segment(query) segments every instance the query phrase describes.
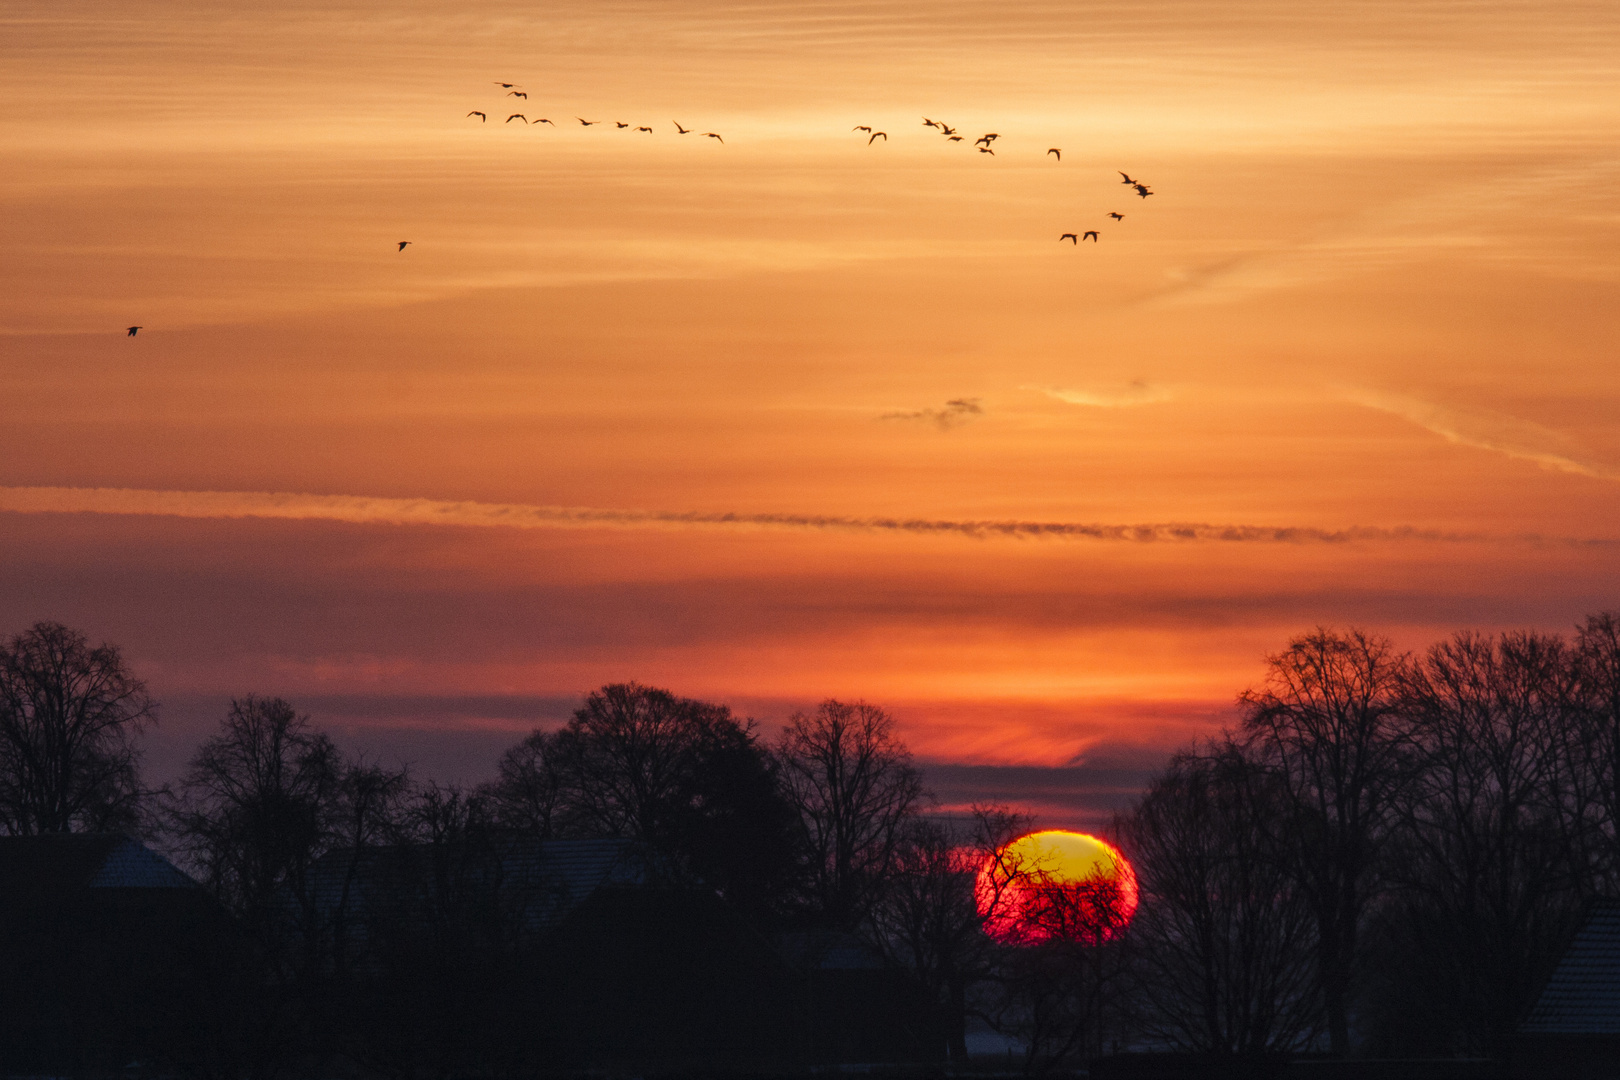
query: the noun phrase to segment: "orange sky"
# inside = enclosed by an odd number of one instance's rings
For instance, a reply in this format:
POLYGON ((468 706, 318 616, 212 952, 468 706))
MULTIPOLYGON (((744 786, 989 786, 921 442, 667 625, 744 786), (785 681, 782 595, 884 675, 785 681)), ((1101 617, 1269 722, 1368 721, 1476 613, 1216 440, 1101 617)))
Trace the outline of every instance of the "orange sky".
POLYGON ((1415 646, 1460 626, 1561 628, 1620 601, 1620 375, 1615 362, 1620 239, 1620 8, 1605 3, 1371 2, 889 3, 22 3, 0 11, 0 631, 54 617, 121 644, 169 707, 165 753, 184 755, 230 693, 283 693, 368 746, 470 779, 501 744, 604 681, 633 678, 731 702, 768 723, 827 694, 892 705, 917 753, 980 785, 1028 769, 1144 767, 1188 735, 1215 729, 1266 653, 1310 625, 1360 623, 1415 646), (1201 523, 1251 530, 1053 537, 949 527, 981 521, 1122 525, 1201 523), (993 158, 922 126, 923 115, 999 138, 993 158), (1101 240, 1077 249, 1056 236, 1088 228, 1101 240), (1137 199, 1116 169, 1153 185, 1137 199), (500 122, 512 111, 559 126, 500 122), (855 124, 889 132, 870 147, 855 124))

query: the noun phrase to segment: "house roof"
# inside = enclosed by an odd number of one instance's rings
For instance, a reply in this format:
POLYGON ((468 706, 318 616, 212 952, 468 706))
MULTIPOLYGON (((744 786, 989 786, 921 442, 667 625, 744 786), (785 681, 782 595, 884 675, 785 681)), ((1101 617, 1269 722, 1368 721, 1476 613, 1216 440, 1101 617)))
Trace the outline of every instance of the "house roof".
POLYGON ((1593 901, 1585 922, 1576 934, 1519 1032, 1525 1035, 1620 1035, 1620 898, 1604 898, 1593 901))
POLYGON ((194 881, 168 861, 139 842, 119 834, 55 834, 49 835, 0 837, 0 894, 36 893, 42 890, 117 889, 186 889, 198 887, 194 881))

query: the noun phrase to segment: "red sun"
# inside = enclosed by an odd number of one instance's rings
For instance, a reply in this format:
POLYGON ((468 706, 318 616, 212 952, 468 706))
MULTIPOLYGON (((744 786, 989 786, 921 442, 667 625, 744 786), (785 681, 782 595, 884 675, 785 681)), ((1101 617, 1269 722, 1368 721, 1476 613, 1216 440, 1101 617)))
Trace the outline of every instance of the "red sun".
POLYGON ((1030 945, 1057 940, 1093 945, 1112 939, 1130 922, 1139 901, 1135 872, 1118 848, 1087 834, 1058 830, 1029 833, 1003 846, 985 861, 976 878, 975 895, 987 935, 1006 945, 1030 945))

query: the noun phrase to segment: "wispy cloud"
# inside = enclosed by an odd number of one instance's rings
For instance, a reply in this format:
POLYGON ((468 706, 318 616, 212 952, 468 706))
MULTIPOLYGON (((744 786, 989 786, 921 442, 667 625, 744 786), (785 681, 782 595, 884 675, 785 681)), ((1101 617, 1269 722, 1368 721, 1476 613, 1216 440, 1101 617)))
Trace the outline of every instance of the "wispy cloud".
POLYGON ((1153 385, 1140 380, 1135 380, 1122 386, 1073 389, 1036 385, 1022 385, 1019 389, 1039 392, 1059 401, 1075 405, 1105 408, 1122 408, 1151 404, 1171 400, 1172 395, 1168 388, 1153 385))
POLYGON ((1487 410, 1459 408, 1400 394, 1352 386, 1341 391, 1344 399, 1355 404, 1397 416, 1455 444, 1499 453, 1511 458, 1533 462, 1547 469, 1604 480, 1620 480, 1620 469, 1574 456, 1568 437, 1557 431, 1523 419, 1487 410))
POLYGON ((390 525, 435 525, 480 528, 554 529, 580 527, 766 529, 899 533, 993 539, 1059 539, 1138 543, 1192 543, 1342 544, 1357 542, 1434 542, 1455 543, 1546 542, 1587 545, 1620 545, 1620 539, 1587 539, 1457 532, 1405 526, 1332 528, 1183 522, 1124 524, 998 519, 949 519, 778 513, 643 510, 293 493, 49 487, 0 487, 0 513, 84 513, 214 519, 266 518, 390 525))
POLYGON ((942 408, 930 408, 914 411, 899 411, 886 413, 879 416, 880 420, 926 421, 935 423, 941 430, 949 430, 967 423, 985 413, 978 398, 959 398, 948 400, 942 408))

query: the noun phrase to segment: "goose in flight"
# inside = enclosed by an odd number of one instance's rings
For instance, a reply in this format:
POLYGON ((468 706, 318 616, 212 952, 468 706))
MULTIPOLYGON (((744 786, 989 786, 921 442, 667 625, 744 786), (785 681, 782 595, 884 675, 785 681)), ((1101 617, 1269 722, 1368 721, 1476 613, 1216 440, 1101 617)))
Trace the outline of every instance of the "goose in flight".
POLYGON ((879 131, 873 133, 869 139, 868 145, 870 145, 879 137, 883 137, 887 143, 887 136, 886 132, 879 131))
POLYGON ((1119 174, 1123 178, 1122 183, 1129 186, 1133 186, 1137 183, 1126 173, 1120 170, 1119 174))
POLYGON ((1061 148, 1050 148, 1046 153, 1050 155, 1055 155, 1058 161, 1061 162, 1061 148))
POLYGON ((628 123, 619 122, 615 122, 616 128, 619 129, 625 129, 631 127, 628 123))
POLYGON ((550 119, 541 118, 531 122, 535 124, 547 124, 552 126, 556 126, 550 119))
POLYGON ((923 124, 932 128, 938 128, 940 125, 928 118, 923 117, 923 124))
POLYGON ((723 144, 724 140, 719 134, 711 132, 701 133, 705 137, 714 138, 723 144))
POLYGON ((472 111, 467 114, 468 117, 476 116, 480 118, 481 122, 487 122, 487 118, 486 114, 480 111, 472 111))
POLYGON ((870 133, 874 130, 871 126, 863 125, 858 125, 851 129, 854 131, 861 131, 863 132, 870 133))
POLYGON ((413 242, 410 241, 399 241, 397 250, 401 252, 413 242))
POLYGON ((956 129, 948 126, 942 122, 938 126, 940 131, 947 136, 956 136, 956 129))
POLYGON ((1146 184, 1137 183, 1133 185, 1139 197, 1144 199, 1153 193, 1146 184))
POLYGON ((512 90, 505 96, 511 96, 525 99, 525 101, 528 97, 527 93, 522 91, 512 90))
POLYGON ((953 135, 948 137, 947 141, 964 141, 964 137, 957 135, 953 135))
POLYGON ((1084 239, 1089 239, 1094 242, 1098 242, 1099 236, 1098 232, 1094 230, 1084 231, 1081 238, 1084 239))
POLYGON ((689 133, 693 129, 687 129, 683 127, 677 122, 672 122, 677 129, 678 133, 683 135, 689 133))
POLYGON ((588 121, 582 118, 576 116, 576 119, 584 126, 593 126, 601 122, 588 121))
POLYGON ((1060 236, 1060 242, 1065 239, 1070 240, 1076 247, 1078 242, 1078 238, 1077 234, 1071 233, 1065 233, 1060 236))
POLYGON ((522 119, 527 125, 528 121, 524 114, 511 114, 504 123, 509 123, 515 119, 522 119))
POLYGON ((1124 215, 1117 212, 1111 212, 1107 215, 1116 221, 1123 220, 1124 215))
POLYGON ((515 84, 508 83, 497 81, 493 84, 500 86, 500 87, 509 89, 515 86, 515 84))
POLYGON ((127 327, 127 336, 134 337, 132 336, 137 336, 138 331, 144 327, 136 325, 127 327))
POLYGON ((978 147, 979 152, 994 155, 994 151, 987 145, 978 147))
POLYGON ((640 126, 636 128, 636 132, 654 133, 653 128, 646 126, 640 126))

